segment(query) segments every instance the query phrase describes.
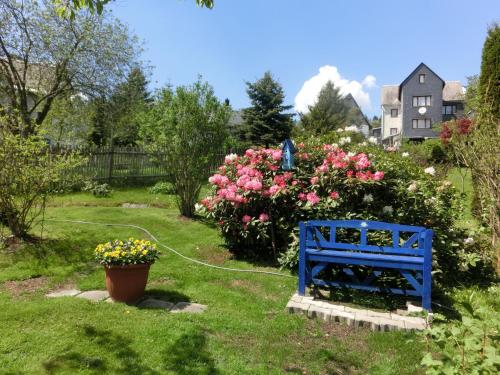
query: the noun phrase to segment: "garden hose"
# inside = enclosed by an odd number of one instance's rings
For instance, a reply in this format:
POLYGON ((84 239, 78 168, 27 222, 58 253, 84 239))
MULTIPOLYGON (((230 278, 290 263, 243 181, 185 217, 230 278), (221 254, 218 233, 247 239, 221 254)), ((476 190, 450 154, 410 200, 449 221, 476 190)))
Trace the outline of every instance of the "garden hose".
POLYGON ((125 227, 134 228, 139 230, 145 233, 159 245, 182 258, 197 264, 213 268, 227 271, 263 274, 285 277, 292 278, 296 278, 296 276, 289 275, 276 272, 267 271, 259 270, 241 269, 225 267, 215 265, 211 264, 195 259, 189 257, 166 245, 160 242, 151 232, 144 228, 136 225, 130 224, 106 223, 102 223, 79 220, 67 220, 47 219, 44 221, 58 222, 62 222, 78 224, 86 224, 108 226, 125 227))

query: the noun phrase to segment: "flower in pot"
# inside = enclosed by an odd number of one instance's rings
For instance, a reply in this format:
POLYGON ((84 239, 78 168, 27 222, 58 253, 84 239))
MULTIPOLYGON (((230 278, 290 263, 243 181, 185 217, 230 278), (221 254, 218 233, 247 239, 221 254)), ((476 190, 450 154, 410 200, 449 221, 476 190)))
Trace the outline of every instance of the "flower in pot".
POLYGON ((106 287, 111 298, 115 301, 131 303, 137 301, 144 293, 148 277, 150 265, 153 264, 159 255, 156 244, 152 243, 147 240, 141 240, 130 238, 126 241, 118 240, 111 241, 98 245, 95 250, 96 261, 104 265, 106 276, 106 287))

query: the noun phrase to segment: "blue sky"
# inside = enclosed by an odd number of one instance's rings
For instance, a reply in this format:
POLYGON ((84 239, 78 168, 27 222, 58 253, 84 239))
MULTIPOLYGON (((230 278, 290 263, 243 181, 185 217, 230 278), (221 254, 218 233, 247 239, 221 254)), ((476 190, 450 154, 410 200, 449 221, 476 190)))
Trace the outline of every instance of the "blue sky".
POLYGON ((465 85, 467 76, 479 73, 481 52, 488 24, 500 20, 500 0, 408 0, 215 0, 215 8, 210 10, 197 7, 194 0, 117 0, 108 7, 145 43, 143 58, 153 66, 151 80, 152 89, 168 83, 175 85, 190 84, 200 74, 212 85, 220 99, 229 98, 234 108, 241 108, 249 105, 245 89, 245 81, 255 81, 269 69, 284 87, 287 103, 302 108, 312 101, 322 82, 330 78, 355 96, 367 115, 379 114, 380 85, 400 83, 420 62, 424 62, 445 80, 459 80, 465 85))

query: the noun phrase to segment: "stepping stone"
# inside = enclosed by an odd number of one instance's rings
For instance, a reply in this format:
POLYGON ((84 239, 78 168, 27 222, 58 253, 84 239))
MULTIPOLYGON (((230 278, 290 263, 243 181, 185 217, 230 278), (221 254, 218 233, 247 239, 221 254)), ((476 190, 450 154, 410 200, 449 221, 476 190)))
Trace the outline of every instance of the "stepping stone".
POLYGON ((94 302, 98 302, 104 300, 109 297, 109 295, 107 291, 95 290, 93 291, 88 291, 81 293, 76 296, 78 298, 83 298, 94 302))
POLYGON ((164 309, 168 311, 172 309, 174 307, 174 303, 157 299, 149 298, 142 301, 138 304, 137 305, 138 308, 149 309, 164 309))
POLYGON ((199 304, 195 303, 183 302, 178 302, 171 310, 172 313, 179 313, 183 312, 192 313, 201 313, 205 311, 207 307, 206 305, 199 304))
POLYGON ((144 204, 128 203, 123 203, 122 206, 124 208, 148 208, 149 206, 148 204, 144 204))
POLYGON ((46 294, 46 297, 53 298, 64 297, 68 297, 75 296, 81 293, 81 291, 74 289, 64 289, 66 290, 62 290, 56 291, 46 294))

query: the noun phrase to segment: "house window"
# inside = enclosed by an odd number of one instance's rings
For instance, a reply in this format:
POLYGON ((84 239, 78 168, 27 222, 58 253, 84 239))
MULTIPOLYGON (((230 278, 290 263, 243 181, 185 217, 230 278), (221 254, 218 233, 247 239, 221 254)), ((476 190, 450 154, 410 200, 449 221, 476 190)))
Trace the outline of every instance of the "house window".
POLYGON ((396 128, 390 128, 390 135, 394 135, 398 134, 398 129, 396 128))
POLYGON ((413 119, 412 122, 412 128, 415 129, 430 129, 431 127, 431 119, 413 119))
POLYGON ((455 105, 444 105, 442 108, 442 114, 445 115, 451 115, 456 114, 457 110, 457 106, 455 105))
POLYGON ((431 96, 413 96, 413 107, 431 106, 431 96))
POLYGON ((398 117, 398 109, 391 109, 391 117, 394 118, 398 117))
POLYGON ((424 82, 425 84, 425 74, 419 74, 419 83, 423 84, 424 82))

